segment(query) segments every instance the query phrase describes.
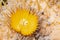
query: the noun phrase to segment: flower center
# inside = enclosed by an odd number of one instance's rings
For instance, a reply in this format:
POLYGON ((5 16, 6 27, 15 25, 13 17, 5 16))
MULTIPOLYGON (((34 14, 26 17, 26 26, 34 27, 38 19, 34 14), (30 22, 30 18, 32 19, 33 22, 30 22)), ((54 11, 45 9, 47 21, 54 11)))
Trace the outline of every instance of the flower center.
POLYGON ((22 19, 20 22, 21 25, 26 26, 28 23, 29 22, 25 19, 22 19))

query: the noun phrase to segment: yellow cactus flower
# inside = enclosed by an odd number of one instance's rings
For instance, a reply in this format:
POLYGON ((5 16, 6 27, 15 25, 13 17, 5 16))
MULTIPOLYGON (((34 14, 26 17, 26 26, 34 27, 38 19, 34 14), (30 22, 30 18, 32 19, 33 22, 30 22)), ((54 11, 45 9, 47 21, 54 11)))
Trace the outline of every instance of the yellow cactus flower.
POLYGON ((17 32, 22 34, 23 35, 31 35, 34 31, 35 33, 36 28, 37 30, 38 19, 36 18, 39 18, 35 15, 31 13, 29 13, 29 10, 23 9, 17 9, 15 13, 12 13, 11 18, 11 28, 15 30, 17 32))

